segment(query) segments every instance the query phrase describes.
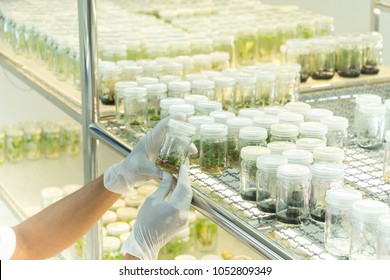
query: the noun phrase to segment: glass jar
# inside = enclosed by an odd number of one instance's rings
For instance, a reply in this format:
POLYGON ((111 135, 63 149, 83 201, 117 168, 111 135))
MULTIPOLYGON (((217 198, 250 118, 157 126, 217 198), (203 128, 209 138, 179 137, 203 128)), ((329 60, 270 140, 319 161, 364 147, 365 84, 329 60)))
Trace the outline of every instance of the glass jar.
POLYGON ((279 123, 271 126, 270 131, 270 142, 279 141, 285 141, 295 143, 299 134, 299 131, 298 126, 290 124, 285 124, 279 123))
POLYGON ((183 73, 183 66, 181 63, 171 62, 167 62, 169 63, 165 63, 161 66, 163 66, 162 74, 158 76, 165 75, 172 75, 178 77, 182 77, 183 73))
POLYGON ((103 225, 106 225, 117 221, 117 216, 116 212, 115 212, 111 210, 107 210, 103 215, 102 217, 102 221, 103 225))
POLYGON ((210 117, 213 117, 216 123, 226 124, 227 120, 236 116, 233 112, 227 111, 223 111, 224 110, 220 111, 216 111, 209 113, 210 117))
POLYGON ((309 199, 310 177, 310 170, 307 166, 292 164, 285 164, 278 167, 277 172, 277 187, 276 216, 277 220, 283 223, 296 225, 301 224, 309 217, 309 199))
POLYGON ((151 84, 155 84, 159 83, 159 79, 155 77, 143 76, 139 77, 137 77, 136 80, 137 86, 141 87, 145 87, 143 86, 151 84))
POLYGON ((60 128, 58 125, 49 123, 51 124, 47 124, 42 127, 42 152, 45 157, 49 159, 58 159, 60 156, 61 145, 60 144, 60 128))
POLYGON ((120 253, 120 249, 121 243, 120 239, 117 237, 109 236, 105 236, 107 237, 103 237, 103 254, 102 259, 105 260, 124 260, 124 255, 120 253))
POLYGON ((388 214, 387 214, 380 217, 378 223, 378 235, 377 250, 376 259, 381 260, 390 260, 390 215, 388 214))
POLYGON ((311 76, 314 80, 327 80, 332 79, 335 73, 336 63, 336 42, 334 37, 320 37, 311 39, 311 76))
POLYGON ((233 36, 229 34, 218 34, 215 36, 213 36, 213 50, 217 52, 225 52, 229 54, 229 63, 230 67, 234 67, 234 58, 235 54, 234 47, 234 36, 233 36))
POLYGON ((128 87, 136 87, 137 83, 133 81, 119 81, 121 82, 116 82, 114 87, 115 89, 115 99, 116 119, 119 125, 120 124, 124 124, 125 119, 124 110, 124 99, 123 97, 124 89, 128 87))
POLYGON ((261 146, 266 147, 267 143, 266 141, 267 137, 267 130, 263 128, 254 126, 246 126, 248 127, 244 127, 239 130, 239 147, 240 151, 243 147, 250 146, 261 146))
POLYGON ((240 166, 240 161, 239 130, 244 127, 251 126, 253 125, 253 121, 249 118, 241 117, 235 117, 227 120, 226 124, 228 128, 228 150, 227 154, 228 158, 228 164, 230 167, 239 168, 240 166))
MULTIPOLYGON (((128 232, 131 230, 130 226, 128 222, 116 221, 115 222, 109 223, 106 225, 107 233, 108 236, 116 237, 120 238, 118 237, 123 233, 128 232)), ((120 209, 119 207, 118 209, 120 209)))
POLYGON ((195 108, 194 106, 190 104, 185 103, 183 104, 173 104, 169 106, 168 113, 170 115, 172 115, 180 113, 184 113, 186 116, 186 118, 188 118, 195 115, 195 108))
POLYGON ((263 155, 270 154, 270 150, 266 147, 252 146, 246 146, 241 149, 240 154, 241 159, 240 168, 240 187, 239 191, 242 198, 247 201, 256 201, 256 176, 257 168, 256 161, 258 157, 263 155))
POLYGON ((163 170, 174 174, 178 174, 180 168, 187 158, 189 145, 192 143, 192 139, 196 132, 196 128, 190 124, 172 119, 170 119, 168 123, 168 127, 169 129, 161 146, 155 162, 157 167, 163 170))
POLYGON ((362 194, 360 191, 350 188, 342 187, 344 188, 329 189, 326 194, 326 204, 324 236, 325 247, 327 251, 335 255, 340 256, 348 257, 350 252, 351 224, 351 217, 352 205, 357 201, 362 200, 362 194))
POLYGON ((127 60, 128 60, 136 61, 142 58, 141 41, 136 39, 131 39, 126 41, 126 56, 127 60))
POLYGON ((169 49, 170 57, 175 57, 184 55, 188 54, 189 51, 191 47, 191 42, 185 39, 182 39, 177 38, 170 40, 169 45, 169 49))
POLYGON ((190 252, 190 231, 189 226, 188 226, 183 229, 175 234, 170 241, 163 246, 160 251, 158 259, 170 260, 174 260, 177 256, 185 254, 190 252))
POLYGON ((6 156, 5 143, 5 135, 3 131, 0 131, 0 165, 4 163, 5 161, 6 156))
POLYGON ((212 40, 209 38, 205 36, 198 36, 191 38, 191 53, 192 55, 203 54, 207 54, 211 53, 213 49, 212 46, 212 40))
POLYGON ((273 101, 273 104, 278 105, 283 105, 287 103, 292 101, 296 101, 297 97, 296 96, 297 92, 296 91, 296 75, 295 71, 283 71, 279 70, 276 72, 275 85, 275 97, 273 101))
POLYGON ((235 80, 233 77, 223 76, 219 76, 214 78, 215 86, 215 91, 214 100, 219 102, 223 105, 223 110, 229 111, 233 111, 234 96, 235 86, 235 80))
POLYGON ((313 155, 314 163, 336 163, 341 164, 344 162, 345 156, 344 150, 340 148, 336 147, 330 147, 324 146, 322 147, 317 147, 313 149, 313 155))
POLYGON ((360 123, 359 116, 360 118, 359 112, 360 114, 360 106, 363 104, 367 104, 371 103, 380 104, 382 103, 382 99, 381 96, 373 94, 360 94, 355 97, 354 117, 353 116, 354 123, 353 131, 356 137, 357 134, 358 126, 358 124, 360 123))
POLYGON ((302 114, 290 112, 286 111, 288 112, 281 112, 277 114, 278 119, 280 124, 289 124, 293 125, 298 126, 304 122, 304 117, 302 114))
POLYGON ((121 67, 117 66, 110 66, 106 67, 101 68, 101 79, 99 89, 100 94, 99 94, 102 104, 107 105, 114 105, 115 103, 115 83, 119 81, 120 81, 120 76, 122 71, 121 67))
POLYGON ((45 187, 41 189, 40 193, 41 199, 41 207, 44 208, 58 201, 63 198, 64 194, 63 195, 63 191, 61 188, 53 186, 48 186, 50 187, 45 187))
POLYGON ((194 68, 194 60, 192 56, 185 55, 181 55, 174 58, 174 62, 175 61, 182 64, 183 66, 183 77, 186 77, 189 73, 193 73, 195 71, 194 68))
POLYGON ((78 156, 80 153, 81 131, 81 127, 78 123, 72 122, 70 122, 70 123, 64 126, 63 129, 63 140, 65 148, 65 151, 66 155, 71 156, 78 156))
POLYGON ((188 81, 170 81, 168 85, 168 97, 180 98, 184 98, 185 95, 191 94, 191 83, 188 81))
POLYGON ((352 225, 351 240, 350 259, 355 260, 372 260, 376 259, 377 250, 378 226, 378 222, 380 217, 389 213, 389 207, 386 203, 369 199, 364 199, 354 203, 352 207, 352 225))
POLYGON ((130 207, 121 207, 116 210, 117 217, 117 221, 120 222, 130 223, 131 221, 136 219, 138 211, 136 208, 130 207))
POLYGON ((308 122, 320 122, 323 117, 333 116, 333 112, 331 110, 318 108, 312 108, 308 110, 307 110, 305 114, 305 121, 308 122))
POLYGON ((193 143, 196 147, 198 151, 196 154, 194 154, 190 155, 190 163, 193 164, 199 164, 200 144, 200 129, 201 125, 206 124, 214 123, 214 118, 210 116, 194 116, 187 118, 187 122, 197 128, 195 134, 193 138, 193 143))
POLYGON ((343 165, 339 164, 329 163, 316 163, 311 166, 311 173, 312 175, 310 192, 309 205, 310 214, 312 219, 319 222, 325 222, 325 217, 326 203, 325 199, 327 191, 331 189, 342 188, 344 185, 344 170, 343 165))
POLYGON ((289 102, 285 104, 285 108, 290 112, 297 113, 305 115, 307 111, 311 109, 311 105, 307 103, 296 101, 294 102, 289 102))
POLYGON ((200 73, 204 71, 208 71, 212 69, 211 60, 210 56, 205 54, 197 54, 192 56, 193 59, 192 64, 192 71, 195 73, 200 73))
POLYGON ((360 147, 370 149, 376 149, 382 147, 384 134, 385 120, 385 107, 381 104, 370 103, 368 104, 361 104, 359 108, 359 121, 357 131, 357 143, 360 147))
POLYGON ((236 75, 235 76, 236 83, 235 85, 234 98, 234 102, 233 107, 235 112, 237 113, 240 109, 253 107, 256 89, 256 77, 253 76, 249 74, 241 73, 236 75))
POLYGON ((41 158, 42 152, 42 129, 35 125, 31 125, 33 126, 28 126, 24 128, 23 139, 24 137, 24 149, 25 157, 30 160, 37 160, 41 158))
POLYGON ((390 130, 390 99, 387 100, 386 99, 384 103, 386 108, 385 121, 386 119, 385 127, 385 131, 390 130))
POLYGON ((287 158, 281 155, 273 155, 264 155, 257 157, 256 164, 257 168, 256 177, 256 202, 257 208, 264 212, 269 213, 275 213, 276 211, 277 182, 277 175, 276 177, 278 167, 288 163, 287 158))
POLYGON ((161 75, 159 78, 160 83, 163 83, 167 85, 170 83, 168 82, 175 81, 180 81, 181 79, 181 77, 173 75, 161 75))
POLYGON ((208 115, 212 112, 217 111, 221 111, 222 109, 222 105, 220 102, 214 101, 206 100, 204 101, 198 101, 195 107, 195 114, 198 115, 208 115))
POLYGON ((207 174, 222 174, 227 168, 227 150, 228 142, 227 138, 228 130, 226 125, 222 124, 205 124, 200 127, 200 148, 199 159, 200 167, 201 171, 207 174))
POLYGON ((186 101, 182 98, 172 98, 167 97, 169 98, 164 98, 160 100, 160 119, 163 119, 169 115, 169 106, 173 104, 184 104, 185 102, 186 101))
POLYGON ((278 114, 279 113, 288 111, 284 106, 278 105, 271 105, 263 108, 263 111, 268 115, 270 115, 277 116, 278 114))
POLYGON ((383 178, 385 182, 386 183, 390 183, 390 130, 387 130, 385 134, 385 146, 384 150, 383 169, 383 178))
POLYGON ((136 132, 143 131, 147 128, 147 89, 144 87, 131 87, 125 89, 123 94, 124 96, 125 125, 127 130, 132 132, 136 132))
POLYGON ((291 149, 283 151, 282 155, 288 159, 288 163, 304 165, 309 167, 312 165, 313 161, 313 155, 310 151, 297 148, 295 149, 291 149))
POLYGON ((191 94, 196 95, 202 95, 206 96, 208 100, 214 100, 215 94, 215 82, 211 80, 193 80, 191 83, 191 94))
POLYGON ((212 70, 217 71, 222 71, 226 69, 230 68, 230 56, 228 52, 213 52, 211 53, 210 54, 211 62, 212 66, 212 70))
POLYGON ((154 127, 160 120, 160 114, 161 116, 160 107, 160 102, 165 98, 167 98, 167 88, 166 84, 162 83, 158 83, 156 84, 152 84, 143 86, 146 88, 147 92, 147 107, 148 123, 149 127, 154 127))
POLYGON ((321 123, 322 123, 326 125, 328 129, 328 131, 326 135, 326 145, 329 146, 333 146, 341 148, 345 148, 347 146, 348 138, 348 133, 347 128, 348 130, 349 123, 348 119, 343 117, 337 116, 329 116, 321 119, 321 123))
POLYGON ((260 108, 263 107, 268 106, 274 103, 275 95, 276 79, 276 75, 274 71, 266 71, 262 70, 264 71, 257 71, 255 72, 256 80, 256 88, 254 100, 254 107, 260 108))
POLYGON ((302 138, 313 138, 320 139, 326 141, 326 136, 328 131, 328 127, 324 124, 320 122, 304 122, 299 125, 299 137, 302 138))
POLYGON ((306 150, 312 152, 313 152, 315 148, 320 147, 325 147, 326 145, 326 141, 321 139, 315 138, 301 138, 296 141, 296 145, 298 149, 306 150))
POLYGON ((185 96, 184 95, 184 99, 185 103, 190 104, 194 106, 200 101, 204 101, 208 100, 207 96, 196 94, 189 94, 185 96))
POLYGON ((240 27, 236 33, 234 38, 235 60, 235 64, 236 68, 244 66, 253 65, 257 64, 257 53, 258 45, 256 32, 256 28, 251 28, 248 26, 244 27, 240 27))
POLYGON ((363 52, 362 61, 362 65, 361 74, 379 74, 379 68, 382 63, 382 58, 383 40, 382 35, 378 32, 371 32, 362 35, 363 52))
POLYGON ((123 65, 125 66, 121 66, 122 71, 121 76, 121 80, 126 81, 137 81, 135 80, 139 77, 142 77, 143 73, 143 69, 141 66, 135 65, 123 65))
POLYGON ((213 252, 216 250, 218 243, 218 228, 217 224, 216 224, 207 218, 202 216, 198 215, 195 222, 196 234, 196 240, 195 247, 197 251, 202 253, 207 252, 213 252))
POLYGON ((278 51, 276 48, 276 44, 277 30, 276 31, 277 26, 273 24, 269 23, 261 23, 257 28, 258 51, 258 61, 261 62, 268 62, 273 61, 277 57, 278 51))
POLYGON ((254 108, 243 108, 238 111, 238 116, 240 117, 244 117, 252 119, 252 118, 256 116, 260 116, 265 115, 265 112, 261 111, 260 109, 254 108))
POLYGON ((257 116, 256 116, 252 118, 253 124, 255 126, 261 127, 266 129, 267 131, 267 143, 271 142, 270 141, 270 129, 273 124, 277 124, 279 121, 280 120, 276 116, 265 114, 267 115, 257 116))
POLYGON ((324 16, 318 15, 320 16, 316 16, 315 23, 315 36, 332 36, 334 33, 334 28, 335 30, 334 23, 334 18, 329 16, 324 16))
POLYGON ((156 39, 158 40, 152 40, 143 42, 144 56, 144 58, 153 60, 160 57, 167 57, 169 54, 169 43, 167 42, 163 42, 162 40, 156 39))
POLYGON ((271 155, 272 154, 282 155, 284 151, 292 149, 296 149, 297 147, 295 143, 286 141, 275 141, 267 144, 267 149, 268 147, 271 151, 271 155))
POLYGON ((110 44, 104 44, 102 47, 102 54, 101 59, 104 61, 109 61, 116 62, 121 60, 125 60, 127 58, 126 49, 126 45, 109 43, 110 44))
POLYGON ((205 75, 202 71, 202 73, 189 73, 185 76, 185 80, 191 82, 195 80, 199 80, 208 79, 206 73, 205 75))
POLYGON ((282 49, 283 63, 297 63, 301 65, 300 76, 300 82, 306 82, 310 75, 310 63, 311 53, 310 40, 299 38, 290 39, 286 40, 285 46, 280 49, 282 49))
POLYGON ((362 36, 359 34, 346 34, 348 35, 339 36, 338 38, 336 50, 336 66, 338 75, 342 77, 350 78, 359 77, 361 72, 362 66, 362 50, 363 46, 362 41, 362 36))

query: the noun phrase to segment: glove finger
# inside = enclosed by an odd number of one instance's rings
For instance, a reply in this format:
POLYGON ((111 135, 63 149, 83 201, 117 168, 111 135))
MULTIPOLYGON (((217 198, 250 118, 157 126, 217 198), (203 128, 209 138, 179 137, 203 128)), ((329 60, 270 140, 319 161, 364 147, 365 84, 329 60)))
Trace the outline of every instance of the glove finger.
POLYGON ((158 199, 159 202, 164 201, 165 199, 171 191, 172 185, 174 184, 174 180, 173 175, 167 172, 163 172, 163 175, 162 180, 159 187, 157 189, 151 196, 154 199, 158 199))
POLYGON ((188 153, 191 155, 199 153, 198 152, 198 150, 194 144, 195 143, 191 143, 191 144, 188 149, 188 153))
POLYGON ((180 169, 179 174, 176 185, 170 197, 169 202, 172 206, 178 209, 183 211, 187 211, 189 208, 192 198, 192 188, 191 188, 188 176, 188 172, 189 166, 188 159, 187 159, 185 164, 182 165, 180 169))

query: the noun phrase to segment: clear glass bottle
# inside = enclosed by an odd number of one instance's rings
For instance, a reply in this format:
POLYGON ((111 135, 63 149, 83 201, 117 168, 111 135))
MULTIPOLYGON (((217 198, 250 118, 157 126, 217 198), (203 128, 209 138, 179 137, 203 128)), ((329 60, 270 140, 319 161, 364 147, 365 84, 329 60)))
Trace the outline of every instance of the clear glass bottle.
POLYGON ((356 189, 344 187, 343 188, 329 189, 326 194, 326 205, 325 220, 324 237, 325 247, 327 251, 337 256, 348 257, 350 252, 351 224, 351 217, 352 205, 357 201, 362 200, 362 193, 356 189))
POLYGON ((259 108, 263 107, 268 106, 274 103, 276 87, 276 73, 273 71, 266 71, 262 70, 264 71, 257 71, 255 72, 256 80, 256 88, 254 102, 254 106, 259 108))
POLYGON ((142 87, 149 84, 155 84, 159 83, 159 79, 155 77, 143 76, 139 77, 137 77, 136 80, 137 86, 142 87))
POLYGON ((192 61, 192 71, 195 73, 200 73, 204 71, 207 71, 212 70, 211 58, 209 55, 203 54, 197 54, 192 56, 193 60, 192 61))
POLYGON ((177 256, 185 254, 190 252, 190 230, 189 226, 186 226, 185 228, 175 234, 170 241, 163 246, 160 251, 158 259, 162 259, 169 260, 174 260, 177 256))
POLYGON ((360 147, 370 149, 377 149, 382 147, 384 134, 385 120, 385 107, 381 104, 370 103, 368 104, 361 104, 359 108, 359 121, 357 129, 357 143, 360 147))
POLYGON ((324 124, 320 122, 304 122, 299 125, 299 138, 313 138, 320 139, 326 141, 326 136, 328 131, 328 127, 324 124))
POLYGON ((314 163, 336 163, 341 164, 344 162, 345 156, 344 150, 340 148, 336 147, 331 147, 323 146, 321 147, 317 147, 313 149, 313 155, 314 163))
POLYGON ((193 125, 183 122, 172 119, 170 119, 168 123, 169 129, 161 146, 155 162, 157 167, 163 170, 177 175, 182 164, 184 164, 188 154, 188 148, 191 143, 196 131, 196 129, 193 125))
POLYGON ((286 141, 275 141, 267 144, 267 149, 268 147, 271 151, 271 155, 272 154, 282 155, 284 151, 297 148, 297 146, 295 143, 286 141))
POLYGON ((221 111, 222 109, 222 105, 220 102, 208 100, 204 100, 206 101, 199 101, 196 103, 195 110, 196 111, 195 114, 198 115, 208 115, 212 112, 217 111, 221 111))
POLYGON ((266 129, 267 131, 267 143, 271 142, 270 141, 270 129, 273 124, 277 124, 279 121, 280 120, 276 116, 265 114, 267 115, 257 116, 256 116, 252 118, 253 124, 255 126, 261 127, 266 129))
POLYGON ((255 65, 257 62, 258 43, 257 41, 256 28, 254 27, 252 28, 248 26, 239 27, 239 28, 235 35, 234 41, 235 57, 235 64, 236 68, 249 65, 255 65))
POLYGON ((362 63, 361 74, 378 74, 381 66, 383 57, 382 56, 383 44, 383 40, 382 35, 378 32, 369 32, 371 33, 362 34, 363 53, 362 59, 362 63))
POLYGON ((299 130, 298 126, 290 124, 285 124, 279 123, 271 126, 270 131, 270 142, 279 141, 285 141, 295 143, 297 140, 299 134, 299 130))
POLYGON ((361 72, 362 66, 362 50, 363 46, 362 41, 362 36, 359 34, 346 34, 338 37, 337 41, 336 54, 336 67, 338 75, 342 77, 351 78, 359 77, 361 72))
POLYGON ((323 117, 332 116, 334 115, 333 111, 327 109, 317 108, 312 108, 308 110, 307 110, 305 114, 305 122, 320 122, 323 117))
POLYGON ((4 163, 6 158, 5 143, 5 136, 4 132, 0 130, 0 165, 4 163))
POLYGON ((164 63, 163 66, 162 74, 159 76, 164 75, 172 75, 178 77, 182 77, 183 73, 183 66, 181 63, 173 62, 167 62, 169 63, 164 63))
POLYGON ((303 223, 309 217, 309 199, 310 177, 310 170, 307 166, 294 164, 285 164, 278 167, 277 172, 277 187, 276 216, 277 220, 283 223, 299 225, 303 223))
POLYGON ((347 118, 342 117, 338 116, 329 116, 321 119, 321 123, 325 124, 326 125, 328 129, 328 133, 326 135, 326 145, 329 146, 333 146, 341 148, 345 148, 347 146, 348 142, 348 132, 347 130, 349 126, 349 122, 347 118))
POLYGON ((126 56, 127 60, 131 60, 136 61, 142 58, 141 41, 136 39, 131 39, 126 41, 126 56))
POLYGON ((103 254, 102 259, 105 260, 124 260, 124 255, 120 253, 120 249, 121 243, 120 239, 117 237, 109 236, 105 236, 107 237, 103 237, 103 254))
POLYGON ((264 155, 257 157, 256 164, 257 168, 256 177, 256 202, 257 208, 264 212, 269 213, 275 213, 276 211, 277 182, 277 176, 276 176, 278 167, 284 164, 287 164, 288 162, 287 158, 281 155, 274 155, 270 154, 268 155, 264 155))
POLYGON ((266 23, 262 22, 257 27, 258 52, 258 61, 261 62, 269 62, 274 61, 278 54, 278 50, 276 48, 277 26, 271 23, 266 23))
POLYGON ((237 115, 240 117, 244 117, 252 119, 253 117, 257 116, 261 116, 265 115, 265 112, 260 110, 261 109, 255 108, 243 108, 239 110, 237 115))
POLYGON ((24 151, 26 159, 33 160, 37 160, 41 158, 42 154, 42 130, 39 126, 35 125, 30 125, 25 127, 24 126, 23 132, 24 131, 23 135, 24 141, 24 151))
POLYGON ((241 160, 240 167, 240 187, 239 191, 242 198, 247 201, 256 201, 256 174, 257 170, 256 161, 259 156, 263 155, 270 154, 270 150, 266 147, 252 146, 244 146, 240 151, 240 156, 241 160))
POLYGON ((310 192, 309 205, 310 214, 312 219, 319 222, 325 222, 325 217, 326 203, 325 199, 327 191, 331 189, 342 188, 344 185, 344 169, 342 164, 326 163, 316 163, 311 166, 311 173, 312 175, 310 192))
POLYGON ((173 75, 161 75, 159 78, 160 83, 163 83, 167 85, 170 83, 168 82, 175 81, 180 81, 181 79, 181 77, 173 75))
POLYGON ((213 49, 212 44, 212 40, 206 36, 197 36, 192 38, 191 39, 191 54, 194 55, 203 54, 207 54, 211 53, 213 49))
POLYGON ((42 128, 42 152, 45 157, 49 159, 58 159, 60 156, 61 147, 60 142, 60 128, 58 125, 51 123, 47 124, 45 124, 42 128))
POLYGON ((177 38, 170 40, 169 45, 169 49, 170 57, 175 57, 184 55, 188 54, 191 47, 191 43, 189 40, 185 39, 175 39, 177 38))
POLYGON ((137 78, 143 76, 143 69, 141 66, 137 65, 123 65, 122 67, 121 65, 122 72, 121 70, 121 75, 120 79, 123 81, 136 81, 137 78))
POLYGON ((292 149, 286 150, 282 152, 282 155, 288 159, 288 163, 295 164, 299 164, 304 165, 309 167, 312 165, 313 161, 313 155, 310 151, 297 148, 296 149, 292 149))
POLYGON ((195 108, 193 105, 185 103, 182 104, 173 104, 169 106, 168 113, 169 115, 173 115, 179 113, 183 113, 187 116, 185 117, 188 118, 195 115, 195 108))
POLYGON ((310 75, 310 67, 311 51, 310 40, 299 38, 295 38, 293 39, 288 39, 284 46, 284 53, 282 50, 283 62, 286 63, 297 63, 301 65, 300 78, 300 82, 306 82, 310 75))
POLYGON ((376 259, 381 260, 390 260, 390 214, 387 214, 380 217, 378 223, 378 237, 377 250, 376 259))
POLYGON ((376 259, 377 250, 378 226, 378 222, 380 217, 389 213, 389 207, 386 203, 369 199, 364 199, 354 203, 352 207, 352 226, 351 237, 350 260, 372 260, 376 259))
POLYGON ((386 183, 390 183, 390 130, 387 130, 385 134, 385 146, 384 150, 383 169, 383 178, 385 182, 386 183))
POLYGON ((253 126, 246 126, 248 127, 244 127, 239 130, 239 147, 240 151, 243 147, 250 146, 261 146, 266 147, 267 143, 266 141, 267 137, 267 131, 265 128, 253 126))
POLYGON ((199 159, 200 167, 201 171, 207 174, 222 174, 227 168, 227 152, 228 142, 227 138, 228 132, 227 126, 223 124, 205 124, 200 127, 200 142, 199 159))
POLYGON ((223 76, 219 76, 214 78, 215 86, 215 91, 214 100, 219 102, 223 105, 223 110, 228 111, 233 111, 234 96, 235 86, 235 80, 233 77, 223 76))
POLYGON ((196 241, 195 245, 196 251, 203 253, 208 252, 213 252, 216 250, 218 243, 218 226, 208 218, 204 217, 199 214, 195 220, 196 236, 196 241))
POLYGON ((116 121, 120 124, 124 124, 125 119, 124 110, 124 99, 123 97, 124 89, 128 87, 136 87, 137 83, 133 81, 119 81, 121 82, 116 82, 114 87, 115 89, 115 101, 116 121))
POLYGON ((292 101, 296 101, 297 97, 296 96, 297 92, 296 91, 296 75, 295 71, 284 71, 278 70, 276 73, 275 84, 275 97, 273 101, 274 106, 275 105, 283 105, 287 103, 292 101))
POLYGON ((210 113, 209 115, 214 118, 215 122, 217 123, 226 124, 227 120, 236 116, 233 112, 227 111, 221 110, 223 111, 215 111, 210 113))
POLYGON ((193 164, 199 164, 200 144, 200 129, 201 125, 206 124, 214 123, 214 118, 210 116, 192 116, 187 119, 187 122, 197 128, 194 136, 193 139, 193 143, 196 147, 198 151, 196 154, 192 154, 190 157, 190 163, 193 164))
POLYGON ((71 156, 77 156, 80 154, 81 144, 81 127, 78 123, 72 122, 70 122, 70 123, 64 126, 63 129, 63 140, 65 148, 65 151, 66 155, 71 156))
POLYGON ((278 119, 280 124, 290 124, 298 126, 304 122, 304 117, 303 115, 299 113, 295 113, 287 111, 288 112, 281 112, 277 114, 278 119))
POLYGON ((335 73, 336 65, 336 42, 334 37, 328 36, 330 37, 320 37, 311 39, 311 72, 310 76, 315 80, 328 80, 333 78, 335 73))
POLYGON ((125 89, 123 94, 124 98, 125 125, 127 130, 131 132, 135 132, 144 131, 147 127, 147 120, 148 122, 147 115, 147 89, 144 87, 130 87, 125 89))
POLYGON ((314 138, 301 138, 296 141, 296 145, 298 149, 306 150, 312 152, 313 152, 315 148, 320 147, 325 147, 326 145, 326 141, 322 139, 314 138))
POLYGON ((210 53, 211 62, 212 66, 212 70, 218 71, 222 71, 230 68, 230 56, 228 52, 214 52, 210 53))
POLYGON ((145 85, 144 87, 146 88, 147 94, 146 96, 148 101, 147 108, 148 106, 148 123, 149 127, 154 127, 160 120, 160 103, 162 99, 167 98, 167 85, 163 83, 156 83, 158 84, 145 85))
POLYGON ((211 80, 193 80, 191 83, 191 94, 196 95, 202 95, 206 96, 208 100, 214 100, 215 98, 215 82, 211 80))
POLYGON ((160 119, 163 119, 169 115, 169 106, 173 104, 184 104, 185 102, 186 101, 182 98, 178 98, 168 97, 169 98, 164 98, 160 100, 160 119))
POLYGON ((234 102, 233 107, 235 112, 237 113, 240 109, 245 108, 249 108, 254 106, 254 101, 256 89, 256 77, 253 76, 249 74, 241 73, 236 75, 235 76, 236 83, 235 85, 234 98, 234 102))
POLYGON ((294 102, 289 102, 285 104, 285 108, 290 112, 297 113, 305 115, 306 112, 311 109, 311 105, 307 103, 303 102, 296 101, 294 102))
POLYGON ((104 61, 109 61, 116 62, 121 60, 125 60, 127 58, 126 49, 126 45, 122 44, 116 44, 110 43, 108 44, 104 44, 102 47, 102 54, 101 59, 104 61))
POLYGON ((114 105, 115 103, 115 83, 119 81, 120 81, 120 76, 122 71, 121 67, 117 66, 110 66, 106 67, 101 68, 101 79, 99 89, 100 94, 99 94, 101 102, 105 105, 114 105))
POLYGON ((241 117, 235 117, 227 120, 226 124, 228 128, 228 150, 227 154, 228 158, 228 164, 230 167, 239 168, 240 166, 240 155, 239 136, 239 132, 241 128, 253 125, 253 121, 249 118, 241 117))
POLYGON ((358 125, 360 122, 359 118, 360 116, 360 106, 363 104, 367 104, 371 103, 380 104, 382 103, 382 99, 381 96, 373 94, 360 94, 356 96, 355 101, 354 113, 353 120, 354 120, 353 127, 353 131, 356 137, 357 133, 358 127, 358 125))
POLYGON ((185 96, 184 95, 184 99, 185 103, 190 104, 194 106, 200 101, 204 101, 208 100, 207 96, 196 94, 189 94, 185 96))
POLYGON ((191 83, 188 81, 170 81, 168 85, 168 97, 180 98, 184 98, 185 95, 191 94, 191 83))

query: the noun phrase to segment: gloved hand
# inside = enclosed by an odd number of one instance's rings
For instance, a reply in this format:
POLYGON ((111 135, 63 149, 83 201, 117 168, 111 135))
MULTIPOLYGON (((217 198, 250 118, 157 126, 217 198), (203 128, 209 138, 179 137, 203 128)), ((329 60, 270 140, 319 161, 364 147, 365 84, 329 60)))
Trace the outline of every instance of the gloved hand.
POLYGON ((186 163, 182 165, 179 171, 177 182, 175 187, 175 180, 170 173, 164 172, 163 179, 158 189, 153 194, 148 197, 143 205, 140 209, 133 228, 130 235, 123 245, 121 251, 137 257, 143 260, 151 260, 156 259, 160 249, 176 234, 188 224, 189 214, 189 209, 192 198, 192 191, 188 177, 188 159, 186 163))
MULTIPOLYGON (((104 173, 104 185, 109 190, 116 193, 123 194, 129 191, 136 184, 153 179, 162 179, 162 170, 156 167, 154 162, 156 158, 163 140, 168 129, 167 125, 170 118, 182 121, 186 120, 185 114, 179 113, 168 117, 162 120, 148 133, 140 140, 129 155, 123 160, 108 168, 104 173)), ((197 152, 196 148, 192 143, 189 149, 189 155, 197 152)))

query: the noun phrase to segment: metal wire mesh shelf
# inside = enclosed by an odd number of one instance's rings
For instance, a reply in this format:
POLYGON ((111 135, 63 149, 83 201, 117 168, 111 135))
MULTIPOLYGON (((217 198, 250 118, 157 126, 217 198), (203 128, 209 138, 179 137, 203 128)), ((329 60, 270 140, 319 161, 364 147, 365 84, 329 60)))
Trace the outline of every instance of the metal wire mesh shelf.
MULTIPOLYGON (((222 174, 210 176, 201 172, 198 166, 190 166, 190 177, 193 186, 195 206, 228 230, 234 226, 239 228, 231 231, 235 235, 242 235, 240 240, 245 240, 246 245, 271 258, 314 259, 338 259, 324 249, 324 224, 309 219, 305 224, 297 226, 286 225, 275 220, 273 215, 264 213, 257 208, 255 204, 243 200, 239 193, 239 171, 231 168, 222 174), (268 248, 272 252, 264 253, 264 247, 268 248)), ((351 136, 349 144, 345 151, 346 158, 345 163, 345 185, 353 187, 362 191, 364 197, 382 201, 390 205, 390 185, 384 182, 382 176, 383 150, 369 150, 358 147, 351 136)), ((390 98, 390 83, 382 83, 361 86, 330 89, 302 94, 300 100, 311 104, 313 108, 324 108, 332 110, 335 115, 344 116, 353 124, 354 99, 357 94, 368 93, 380 95, 384 99, 390 98)), ((109 133, 122 140, 132 147, 144 133, 142 131, 135 135, 126 131, 125 127, 120 126, 113 121, 107 121, 102 124, 109 133)))

